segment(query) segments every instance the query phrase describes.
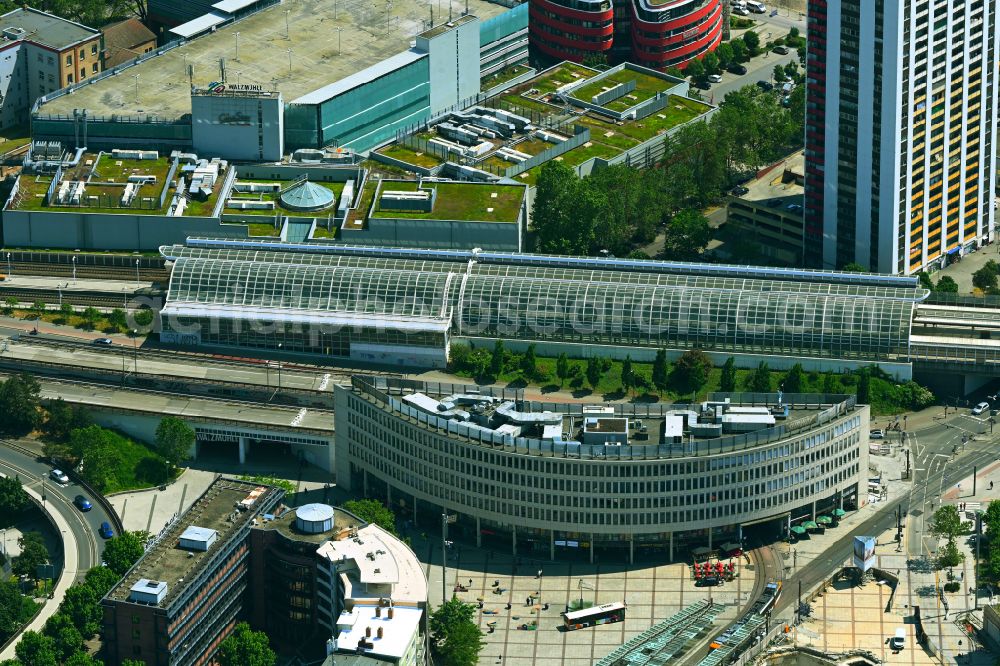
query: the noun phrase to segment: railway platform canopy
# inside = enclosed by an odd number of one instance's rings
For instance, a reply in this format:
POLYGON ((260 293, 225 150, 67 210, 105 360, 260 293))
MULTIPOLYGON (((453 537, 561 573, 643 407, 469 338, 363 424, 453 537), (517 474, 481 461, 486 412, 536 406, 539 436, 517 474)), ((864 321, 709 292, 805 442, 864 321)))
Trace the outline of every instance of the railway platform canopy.
POLYGON ((595 345, 624 350, 636 359, 660 349, 681 350, 700 348, 712 353, 879 363, 906 362, 912 311, 927 295, 914 278, 791 269, 472 251, 429 250, 191 239, 186 245, 162 246, 161 253, 174 265, 164 313, 164 331, 182 330, 187 322, 221 334, 229 344, 249 344, 364 358, 379 344, 386 353, 410 349, 446 362, 448 345, 456 338, 476 343, 498 339, 535 343, 547 353, 572 352, 595 345), (268 322, 267 331, 240 334, 254 319, 268 322))

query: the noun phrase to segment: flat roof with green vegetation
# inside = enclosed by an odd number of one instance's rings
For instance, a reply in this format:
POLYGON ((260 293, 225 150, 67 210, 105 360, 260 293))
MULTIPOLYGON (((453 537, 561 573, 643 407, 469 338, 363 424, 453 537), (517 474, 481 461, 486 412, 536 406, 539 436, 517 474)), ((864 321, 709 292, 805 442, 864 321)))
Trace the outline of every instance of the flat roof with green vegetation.
POLYGON ((506 82, 532 70, 527 64, 518 64, 506 67, 494 73, 481 78, 481 90, 486 91, 501 85, 506 82))
MULTIPOLYGON (((526 82, 509 89, 481 105, 528 117, 534 127, 549 127, 547 131, 571 137, 574 125, 586 126, 591 132, 588 142, 554 158, 573 168, 595 157, 612 159, 624 152, 709 112, 713 107, 709 104, 679 95, 671 94, 663 108, 641 119, 618 121, 606 114, 572 105, 552 94, 556 90, 572 82, 582 82, 572 97, 588 102, 596 95, 619 84, 636 81, 636 88, 621 98, 605 104, 604 108, 621 112, 674 88, 679 82, 631 67, 587 81, 598 76, 598 72, 574 63, 564 62, 526 82)), ((502 175, 516 163, 516 158, 503 157, 497 151, 504 146, 529 155, 536 155, 557 144, 532 131, 517 132, 508 139, 482 139, 494 143, 494 149, 485 152, 481 158, 451 158, 455 161, 502 175)), ((398 144, 392 144, 378 151, 411 164, 426 167, 439 164, 437 156, 419 155, 411 149, 398 144)), ((518 182, 533 186, 540 167, 536 166, 526 172, 513 176, 518 182)), ((437 135, 432 128, 413 134, 414 138, 428 140, 437 135)))
MULTIPOLYGON (((371 215, 372 218, 417 219, 512 223, 517 222, 526 188, 516 185, 502 185, 487 183, 441 182, 426 182, 423 188, 435 188, 437 192, 433 210, 427 213, 390 210, 379 211, 377 201, 371 215)), ((418 185, 417 181, 382 181, 382 191, 415 191, 418 185)))
POLYGON ((569 83, 581 81, 594 76, 597 71, 584 66, 569 62, 563 62, 531 80, 526 84, 531 89, 537 90, 539 95, 553 92, 569 83))
POLYGON ((432 168, 444 162, 443 160, 434 154, 428 153, 418 152, 404 145, 394 143, 377 150, 376 152, 386 156, 419 167, 432 168))
POLYGON ((637 70, 626 68, 595 81, 584 85, 573 91, 572 96, 577 99, 590 103, 593 97, 620 84, 626 84, 630 81, 636 81, 636 88, 625 95, 601 106, 614 111, 623 111, 628 109, 674 87, 678 82, 669 81, 637 70))

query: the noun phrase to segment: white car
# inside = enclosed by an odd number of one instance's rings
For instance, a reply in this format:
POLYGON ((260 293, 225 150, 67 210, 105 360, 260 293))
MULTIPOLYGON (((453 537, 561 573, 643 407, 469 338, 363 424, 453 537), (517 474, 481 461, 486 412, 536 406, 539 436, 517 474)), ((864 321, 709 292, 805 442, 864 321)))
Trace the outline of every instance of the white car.
POLYGON ((50 473, 50 478, 55 482, 61 484, 68 484, 70 481, 69 477, 60 469, 53 469, 50 473))
POLYGON ((979 403, 974 407, 972 408, 971 413, 977 416, 982 414, 986 411, 990 409, 990 404, 984 401, 979 403))
POLYGON ((714 83, 718 83, 722 81, 722 76, 718 74, 712 74, 707 77, 710 82, 714 83))
POLYGON ((876 440, 885 439, 885 434, 884 430, 880 429, 871 429, 870 432, 870 439, 876 440))
POLYGON ((751 11, 742 6, 734 6, 731 13, 738 16, 749 16, 751 11))

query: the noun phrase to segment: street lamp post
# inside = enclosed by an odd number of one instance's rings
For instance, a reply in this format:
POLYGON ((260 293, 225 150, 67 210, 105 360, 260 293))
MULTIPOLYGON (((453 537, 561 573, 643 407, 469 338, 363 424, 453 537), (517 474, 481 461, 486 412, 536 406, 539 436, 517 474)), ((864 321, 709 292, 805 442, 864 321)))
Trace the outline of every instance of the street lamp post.
MULTIPOLYGON (((77 266, 77 256, 73 254, 72 259, 72 273, 74 285, 76 282, 77 276, 76 272, 77 266)), ((9 259, 9 252, 8 257, 9 259)))
POLYGON ((137 288, 141 288, 140 277, 140 259, 136 259, 135 264, 136 270, 136 274, 137 288))
POLYGON ((134 372, 137 376, 138 373, 137 360, 137 338, 138 330, 133 328, 132 333, 133 340, 134 360, 134 372))
POLYGON ((338 56, 341 55, 341 36, 343 28, 341 27, 337 27, 335 28, 338 34, 338 56))
POLYGON ((239 62, 239 44, 240 32, 238 31, 233 33, 235 37, 236 49, 235 57, 235 61, 239 62))
MULTIPOLYGON (((280 392, 281 386, 281 361, 280 356, 277 361, 278 365, 278 374, 277 387, 280 392)), ((277 347, 280 355, 283 344, 282 343, 278 343, 277 347)))
POLYGON ((8 275, 12 277, 12 274, 11 253, 7 251, 6 255, 8 266, 8 275))

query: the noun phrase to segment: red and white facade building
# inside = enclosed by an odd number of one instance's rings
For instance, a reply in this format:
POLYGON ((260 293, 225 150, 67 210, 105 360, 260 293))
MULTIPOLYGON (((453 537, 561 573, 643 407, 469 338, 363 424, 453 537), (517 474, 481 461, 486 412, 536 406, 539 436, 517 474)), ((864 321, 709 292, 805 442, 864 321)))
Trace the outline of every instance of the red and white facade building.
POLYGON ((625 60, 654 69, 684 68, 689 61, 715 49, 722 40, 724 21, 723 0, 677 0, 662 2, 647 0, 530 0, 529 30, 531 47, 537 53, 553 59, 581 62, 591 54, 603 54, 612 62, 625 60))

